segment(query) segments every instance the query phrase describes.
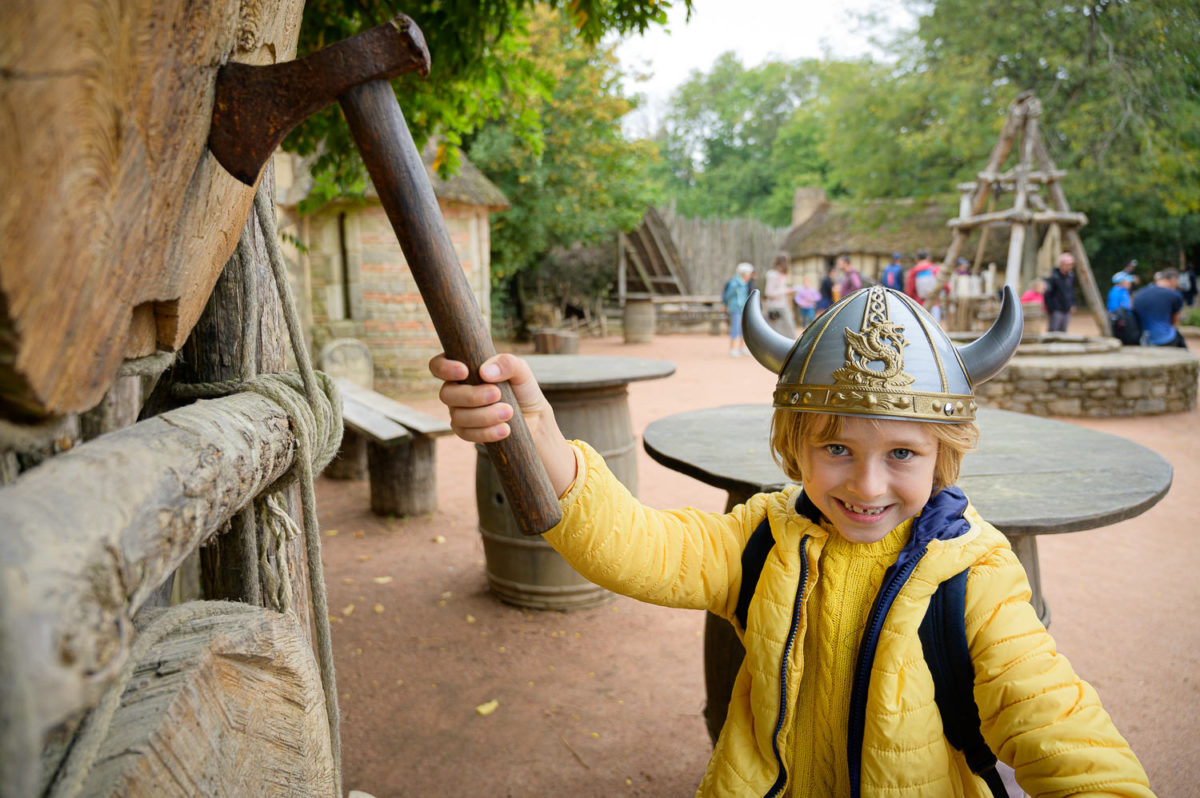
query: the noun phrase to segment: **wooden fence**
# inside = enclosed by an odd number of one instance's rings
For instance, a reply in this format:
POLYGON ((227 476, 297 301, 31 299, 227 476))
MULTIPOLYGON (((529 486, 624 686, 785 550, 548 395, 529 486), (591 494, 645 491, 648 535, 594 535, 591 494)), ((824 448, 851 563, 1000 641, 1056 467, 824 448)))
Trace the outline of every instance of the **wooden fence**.
POLYGON ((733 274, 738 262, 748 262, 754 264, 761 279, 780 248, 787 233, 787 228, 774 228, 752 219, 693 219, 679 216, 672 205, 659 211, 678 248, 691 292, 698 295, 720 294, 725 283, 733 274))

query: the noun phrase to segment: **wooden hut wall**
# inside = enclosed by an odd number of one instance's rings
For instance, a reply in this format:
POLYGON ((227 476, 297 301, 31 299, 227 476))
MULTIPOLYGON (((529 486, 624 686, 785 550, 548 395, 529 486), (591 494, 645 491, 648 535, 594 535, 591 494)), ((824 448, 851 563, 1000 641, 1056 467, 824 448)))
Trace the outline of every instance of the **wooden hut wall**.
POLYGON ((752 219, 693 219, 680 216, 671 207, 659 211, 678 249, 691 292, 700 295, 719 294, 725 283, 733 274, 738 262, 751 262, 762 276, 780 250, 787 232, 786 228, 774 228, 752 219))

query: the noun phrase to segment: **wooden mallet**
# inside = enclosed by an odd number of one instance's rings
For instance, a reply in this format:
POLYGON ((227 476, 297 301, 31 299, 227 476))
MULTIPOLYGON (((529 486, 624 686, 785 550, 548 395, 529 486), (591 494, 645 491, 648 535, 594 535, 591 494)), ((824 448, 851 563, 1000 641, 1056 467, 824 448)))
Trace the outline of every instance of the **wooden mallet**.
MULTIPOLYGON (((496 353, 488 329, 456 255, 427 174, 388 79, 406 72, 429 73, 430 57, 422 33, 412 20, 401 14, 389 22, 297 60, 268 66, 228 63, 219 69, 209 147, 219 163, 242 182, 253 186, 267 161, 292 127, 335 100, 340 103, 357 146, 392 225, 447 357, 468 364, 471 384, 479 384, 478 368, 496 353)), ((509 437, 486 447, 520 530, 536 536, 555 525, 561 517, 556 497, 509 384, 500 384, 502 400, 515 408, 509 437)))

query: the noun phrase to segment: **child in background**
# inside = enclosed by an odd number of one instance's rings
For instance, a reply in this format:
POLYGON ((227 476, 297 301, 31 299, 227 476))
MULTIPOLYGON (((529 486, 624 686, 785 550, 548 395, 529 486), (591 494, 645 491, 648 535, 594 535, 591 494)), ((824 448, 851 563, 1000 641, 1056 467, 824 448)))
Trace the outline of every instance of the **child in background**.
POLYGON ((800 321, 802 328, 807 328, 814 320, 816 307, 821 297, 820 293, 813 285, 813 279, 811 275, 806 275, 802 284, 796 291, 794 300, 800 312, 800 321))
MULTIPOLYGON (((582 575, 609 589, 655 604, 712 611, 733 623, 746 648, 724 725, 697 795, 706 796, 984 796, 988 788, 946 740, 917 629, 937 585, 969 567, 965 617, 983 736, 1029 794, 1152 796, 1140 764, 1104 711, 1094 690, 1074 673, 1035 614, 1025 573, 1004 536, 981 518, 955 486, 962 457, 976 440, 974 388, 1001 370, 1021 340, 1021 315, 1010 290, 992 330, 958 350, 923 309, 900 293, 877 286, 856 292, 824 312, 796 342, 769 329, 752 294, 744 314, 744 337, 756 360, 779 375, 770 445, 788 477, 804 484, 756 497, 724 514, 689 509, 667 512, 644 507, 610 473, 601 457, 584 442, 566 442, 525 361, 501 354, 480 367, 486 382, 509 380, 560 502, 564 519, 544 536, 582 575), (746 542, 765 519, 773 538, 742 625, 736 616, 746 542)), ((466 385, 467 367, 439 356, 430 362, 457 435, 480 444, 505 438, 514 409, 500 402, 496 385, 466 385)))
POLYGON ((1044 294, 1046 285, 1045 280, 1041 278, 1037 278, 1030 283, 1025 292, 1020 298, 1021 304, 1034 304, 1044 307, 1044 294))

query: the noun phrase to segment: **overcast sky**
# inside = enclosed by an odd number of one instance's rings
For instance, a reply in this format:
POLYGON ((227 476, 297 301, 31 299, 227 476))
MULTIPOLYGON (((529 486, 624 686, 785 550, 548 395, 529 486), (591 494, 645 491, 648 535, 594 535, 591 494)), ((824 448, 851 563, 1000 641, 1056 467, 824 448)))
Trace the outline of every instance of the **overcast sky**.
POLYGON ((626 68, 652 73, 650 80, 628 87, 647 96, 642 120, 630 120, 627 130, 657 119, 669 93, 687 79, 692 69, 706 73, 720 54, 733 49, 744 66, 751 67, 771 59, 789 60, 806 57, 851 57, 874 52, 869 40, 870 32, 860 30, 853 14, 871 10, 883 16, 891 30, 910 29, 915 25, 913 16, 904 7, 901 0, 695 0, 692 18, 686 25, 682 2, 670 10, 667 30, 657 26, 640 37, 633 37, 620 46, 617 53, 626 68))

